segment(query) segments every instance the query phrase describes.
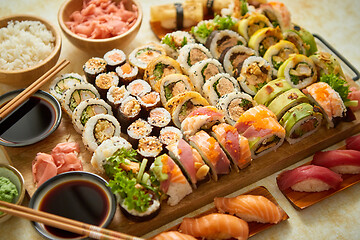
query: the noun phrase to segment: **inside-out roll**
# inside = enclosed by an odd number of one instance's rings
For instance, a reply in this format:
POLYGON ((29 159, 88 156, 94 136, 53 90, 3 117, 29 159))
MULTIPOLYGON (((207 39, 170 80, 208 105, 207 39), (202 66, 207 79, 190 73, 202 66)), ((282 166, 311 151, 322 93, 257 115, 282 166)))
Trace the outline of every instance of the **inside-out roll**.
POLYGON ((212 58, 212 56, 210 52, 204 45, 196 43, 191 43, 193 44, 188 44, 183 47, 179 50, 179 54, 177 60, 180 64, 181 68, 182 69, 184 73, 189 74, 190 67, 194 65, 196 63, 203 60, 210 58, 212 58))
POLYGON ((274 27, 275 27, 279 26, 282 31, 283 31, 287 30, 291 28, 291 15, 285 4, 280 2, 274 1, 266 3, 260 5, 260 7, 259 12, 265 15, 270 21, 274 27))
POLYGON ((268 27, 273 27, 268 18, 264 15, 257 12, 251 12, 253 13, 244 16, 237 24, 237 30, 241 36, 242 35, 248 42, 250 38, 257 30, 268 27))
POLYGON ((167 102, 173 97, 181 93, 183 93, 189 91, 193 91, 195 90, 193 85, 189 77, 185 75, 179 74, 170 74, 161 79, 160 84, 160 96, 163 106, 166 106, 167 102))
POLYGON ((283 33, 284 39, 291 42, 296 46, 299 51, 300 54, 303 54, 307 56, 310 56, 317 52, 317 45, 315 41, 314 37, 310 32, 305 29, 298 26, 294 26, 293 28, 288 30, 283 33))
POLYGON ((318 77, 320 79, 322 75, 326 75, 331 74, 337 75, 346 80, 346 77, 339 62, 332 54, 325 52, 318 52, 315 54, 310 56, 310 60, 311 58, 315 64, 317 69, 318 77))
POLYGON ((196 42, 194 38, 189 32, 183 31, 178 30, 178 31, 171 32, 166 34, 161 40, 161 44, 162 44, 166 51, 167 55, 175 59, 178 57, 178 52, 181 48, 187 44, 194 43, 196 42))
POLYGON ((130 64, 137 67, 140 75, 143 74, 148 64, 154 59, 162 55, 166 55, 166 51, 165 50, 160 44, 152 42, 148 42, 150 43, 145 44, 134 49, 128 56, 130 64))
POLYGON ((259 104, 261 104, 267 106, 279 95, 284 92, 291 89, 292 88, 290 84, 283 78, 279 78, 269 82, 265 85, 258 91, 254 97, 254 100, 259 104))
POLYGON ((248 46, 256 51, 259 56, 264 56, 265 53, 268 48, 283 39, 283 36, 281 31, 279 27, 273 28, 269 27, 267 28, 263 28, 256 31, 250 38, 248 42, 248 46))

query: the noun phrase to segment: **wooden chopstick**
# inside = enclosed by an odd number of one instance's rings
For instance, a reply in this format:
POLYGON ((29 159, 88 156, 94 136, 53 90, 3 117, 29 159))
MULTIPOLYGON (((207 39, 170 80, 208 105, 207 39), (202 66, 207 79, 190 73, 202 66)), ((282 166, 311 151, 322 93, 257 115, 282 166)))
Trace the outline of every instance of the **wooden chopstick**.
POLYGON ((69 61, 64 59, 58 63, 30 85, 0 109, 0 120, 4 119, 7 115, 13 111, 32 95, 37 91, 48 81, 52 78, 60 71, 66 66, 70 63, 69 61))
POLYGON ((37 210, 19 205, 14 204, 2 201, 0 201, 0 211, 5 212, 9 214, 23 218, 33 221, 42 223, 46 225, 54 227, 71 232, 96 239, 117 240, 121 239, 126 240, 144 240, 144 239, 122 233, 103 228, 60 216, 37 210))

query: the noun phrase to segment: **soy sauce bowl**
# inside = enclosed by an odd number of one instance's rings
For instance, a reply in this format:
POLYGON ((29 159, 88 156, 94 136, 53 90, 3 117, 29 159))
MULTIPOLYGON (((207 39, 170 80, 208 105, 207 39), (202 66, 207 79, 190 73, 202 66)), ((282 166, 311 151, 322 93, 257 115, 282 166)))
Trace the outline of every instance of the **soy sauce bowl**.
MULTIPOLYGON (((110 224, 115 214, 117 205, 115 196, 111 191, 104 179, 97 175, 92 173, 81 171, 73 171, 60 174, 48 180, 44 183, 36 190, 29 203, 29 207, 72 219, 105 228, 110 224)), ((87 237, 55 228, 47 226, 41 223, 36 222, 32 222, 34 227, 44 239, 59 240, 69 240, 88 239, 87 237)))
MULTIPOLYGON (((62 113, 60 103, 50 94, 44 91, 39 90, 14 111, 7 116, 7 117, 0 121, 0 145, 11 147, 20 147, 30 145, 39 142, 47 137, 57 129, 61 121, 62 113)), ((0 107, 2 106, 19 94, 24 89, 17 89, 19 90, 12 91, 0 96, 0 107)))

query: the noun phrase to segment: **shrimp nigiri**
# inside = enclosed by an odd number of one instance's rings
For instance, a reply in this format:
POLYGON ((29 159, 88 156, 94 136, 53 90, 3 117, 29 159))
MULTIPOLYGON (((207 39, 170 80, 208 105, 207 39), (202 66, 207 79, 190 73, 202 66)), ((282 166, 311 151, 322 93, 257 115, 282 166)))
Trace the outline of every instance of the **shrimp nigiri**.
POLYGON ((197 239, 189 235, 181 233, 177 231, 167 231, 169 232, 164 232, 159 234, 152 239, 153 240, 195 240, 197 239))

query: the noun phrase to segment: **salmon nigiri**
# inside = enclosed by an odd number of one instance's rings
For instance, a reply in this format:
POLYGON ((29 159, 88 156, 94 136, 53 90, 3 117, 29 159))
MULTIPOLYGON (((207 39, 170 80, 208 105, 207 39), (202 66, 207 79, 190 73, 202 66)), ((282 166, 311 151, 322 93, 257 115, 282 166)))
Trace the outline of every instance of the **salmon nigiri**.
POLYGON ((212 213, 199 218, 184 218, 179 228, 180 232, 196 237, 200 237, 210 239, 225 239, 234 238, 239 240, 243 240, 248 239, 249 234, 249 230, 248 223, 241 219, 231 215, 218 213, 212 213))
POLYGON ((159 234, 152 239, 153 240, 195 240, 197 239, 187 234, 184 234, 177 231, 167 231, 169 232, 164 232, 159 234))
POLYGON ((282 220, 285 212, 271 201, 265 197, 261 196, 251 195, 241 195, 231 198, 226 198, 220 197, 214 199, 215 206, 220 212, 225 213, 233 214, 248 222, 272 223, 276 224, 282 220))

